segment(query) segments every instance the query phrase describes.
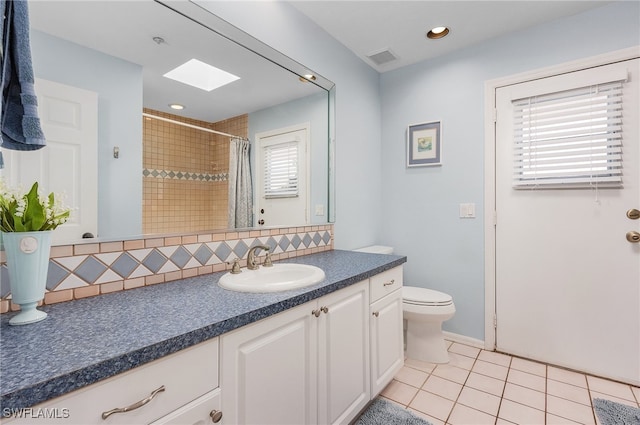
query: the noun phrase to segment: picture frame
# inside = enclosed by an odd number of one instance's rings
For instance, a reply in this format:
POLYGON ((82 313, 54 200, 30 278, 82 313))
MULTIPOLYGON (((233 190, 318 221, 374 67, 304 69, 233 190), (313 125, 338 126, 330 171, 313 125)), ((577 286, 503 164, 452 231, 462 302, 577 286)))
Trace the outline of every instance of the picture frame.
POLYGON ((442 164, 442 126, 440 121, 435 121, 419 124, 409 125, 407 133, 407 167, 437 166, 442 164))

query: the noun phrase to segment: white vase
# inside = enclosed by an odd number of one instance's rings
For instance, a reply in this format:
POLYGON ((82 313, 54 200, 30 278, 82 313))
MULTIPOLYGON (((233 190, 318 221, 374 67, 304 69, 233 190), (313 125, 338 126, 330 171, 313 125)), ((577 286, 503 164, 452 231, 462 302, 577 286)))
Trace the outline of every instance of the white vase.
POLYGON ((10 325, 23 325, 40 321, 46 318, 46 313, 36 309, 38 302, 44 298, 49 262, 52 231, 37 231, 35 232, 10 232, 2 234, 8 269, 11 293, 11 301, 21 306, 21 311, 9 321, 10 325))

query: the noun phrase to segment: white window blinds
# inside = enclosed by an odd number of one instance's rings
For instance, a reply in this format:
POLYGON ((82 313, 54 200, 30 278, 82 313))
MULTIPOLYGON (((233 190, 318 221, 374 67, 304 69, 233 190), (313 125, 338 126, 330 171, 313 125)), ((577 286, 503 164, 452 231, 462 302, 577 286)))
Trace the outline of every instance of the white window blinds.
POLYGON ((299 143, 294 141, 272 145, 265 147, 264 158, 264 195, 266 198, 287 197, 294 197, 298 196, 299 184, 299 170, 298 166, 299 148, 299 143))
POLYGON ((514 100, 514 188, 526 188, 538 186, 575 188, 595 185, 620 187, 622 183, 622 104, 623 81, 615 81, 607 83, 514 100))

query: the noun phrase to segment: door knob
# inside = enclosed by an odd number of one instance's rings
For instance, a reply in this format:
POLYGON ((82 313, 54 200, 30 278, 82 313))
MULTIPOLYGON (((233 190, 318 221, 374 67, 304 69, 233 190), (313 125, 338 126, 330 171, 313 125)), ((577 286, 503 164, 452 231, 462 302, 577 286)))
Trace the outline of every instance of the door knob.
POLYGON ((626 212, 626 216, 630 219, 635 220, 640 218, 640 210, 636 209, 631 209, 626 212))
POLYGON ((640 232, 634 231, 629 231, 628 233, 627 231, 626 238, 627 240, 632 243, 640 243, 640 232))

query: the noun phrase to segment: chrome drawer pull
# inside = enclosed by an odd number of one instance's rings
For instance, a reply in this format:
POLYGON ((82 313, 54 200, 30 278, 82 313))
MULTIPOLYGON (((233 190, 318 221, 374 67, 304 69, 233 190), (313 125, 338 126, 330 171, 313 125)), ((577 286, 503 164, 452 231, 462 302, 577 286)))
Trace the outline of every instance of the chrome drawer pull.
POLYGON ((111 415, 117 413, 123 413, 131 411, 139 408, 145 405, 151 401, 158 393, 165 391, 165 386, 163 385, 152 392, 150 396, 131 405, 123 408, 116 408, 102 413, 102 420, 107 419, 111 415))
POLYGON ((395 282, 395 280, 393 279, 389 282, 383 283, 383 286, 389 286, 394 284, 395 282))

